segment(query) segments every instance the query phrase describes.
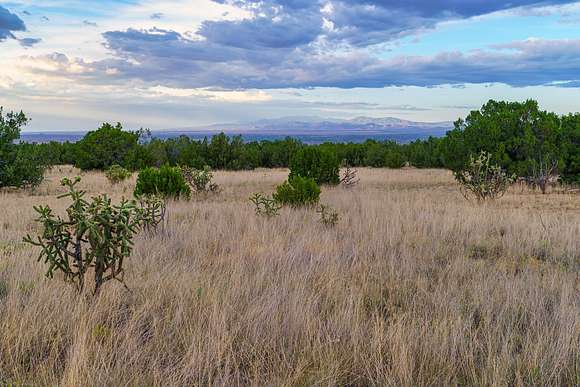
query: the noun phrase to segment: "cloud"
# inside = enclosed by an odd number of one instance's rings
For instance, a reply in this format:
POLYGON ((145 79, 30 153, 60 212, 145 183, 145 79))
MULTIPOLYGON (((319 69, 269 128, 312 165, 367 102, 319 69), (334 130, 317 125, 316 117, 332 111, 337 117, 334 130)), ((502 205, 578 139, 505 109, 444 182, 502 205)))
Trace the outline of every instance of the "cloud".
POLYGON ((458 85, 470 83, 503 83, 514 86, 528 86, 580 79, 580 40, 549 40, 533 39, 492 46, 486 49, 469 52, 444 52, 431 56, 401 56, 386 60, 375 57, 363 49, 353 49, 342 52, 318 50, 315 45, 290 43, 298 40, 291 31, 285 37, 273 35, 269 40, 256 39, 251 42, 240 42, 229 34, 221 35, 217 42, 212 34, 204 34, 205 39, 193 39, 173 31, 155 29, 151 30, 130 30, 104 33, 109 48, 117 58, 102 62, 98 65, 115 68, 119 77, 163 84, 173 87, 195 88, 216 87, 226 89, 249 89, 330 87, 351 88, 357 87, 378 88, 389 86, 414 86, 431 87, 445 84, 458 85))
POLYGON ((178 97, 182 98, 187 97, 194 97, 218 101, 234 103, 242 103, 267 102, 272 100, 272 96, 262 90, 252 91, 225 91, 202 89, 178 89, 161 86, 155 86, 148 89, 148 91, 153 92, 155 96, 172 97, 178 97))
POLYGON ((340 88, 381 88, 391 86, 437 87, 444 84, 462 88, 466 84, 502 83, 513 86, 553 85, 572 88, 580 77, 580 40, 547 40, 529 39, 467 52, 449 51, 427 56, 399 56, 386 59, 376 54, 385 52, 370 46, 431 28, 441 21, 470 18, 498 11, 532 9, 571 3, 563 0, 514 0, 509 3, 493 0, 443 0, 436 2, 424 0, 413 1, 399 0, 212 0, 244 10, 246 16, 233 20, 208 20, 201 22, 196 32, 180 32, 169 29, 133 29, 108 31, 103 34, 104 44, 112 56, 107 59, 90 62, 58 54, 39 59, 40 66, 30 66, 31 71, 81 78, 92 83, 109 84, 137 84, 145 89, 160 86, 169 89, 219 89, 227 92, 266 89, 333 87, 340 88))
POLYGON ((23 21, 16 15, 12 13, 7 9, 1 6, 0 7, 0 42, 4 41, 8 39, 16 39, 20 43, 22 47, 29 48, 35 45, 41 41, 41 39, 35 38, 17 38, 12 32, 26 32, 26 27, 23 21))
POLYGON ((7 9, 1 6, 0 7, 0 42, 5 40, 9 38, 15 38, 12 32, 27 31, 24 22, 16 15, 12 13, 7 9))
POLYGON ((163 18, 164 16, 164 14, 159 12, 157 13, 152 13, 154 14, 150 15, 150 19, 154 20, 158 20, 163 18))
POLYGON ((464 19, 500 11, 530 9, 567 4, 570 0, 514 0, 510 2, 491 0, 443 0, 435 2, 430 0, 252 0, 212 0, 248 11, 250 17, 234 20, 204 21, 195 33, 183 33, 166 29, 110 31, 103 34, 105 45, 115 57, 95 65, 104 67, 118 79, 134 79, 175 88, 199 88, 216 87, 230 90, 250 89, 329 87, 352 88, 357 87, 414 86, 461 85, 467 83, 504 83, 514 86, 536 85, 578 78, 577 61, 580 56, 575 41, 529 41, 515 42, 509 46, 496 46, 473 52, 444 52, 434 56, 405 56, 386 60, 376 56, 370 46, 391 41, 432 28, 442 21, 464 19))
POLYGON ((18 40, 22 47, 28 48, 32 47, 42 41, 42 39, 36 38, 23 38, 18 40))
POLYGON ((83 23, 83 25, 93 27, 98 27, 98 24, 96 22, 92 22, 87 20, 84 20, 83 23))
POLYGON ((329 42, 359 46, 366 46, 385 42, 433 28, 439 23, 444 21, 466 19, 506 10, 528 10, 546 6, 563 5, 575 2, 577 0, 513 0, 509 2, 502 0, 390 0, 224 0, 212 0, 218 3, 231 5, 251 11, 255 17, 247 22, 257 24, 261 18, 285 18, 291 20, 302 15, 310 15, 308 20, 312 23, 314 16, 319 18, 318 26, 326 29, 324 38, 329 42))

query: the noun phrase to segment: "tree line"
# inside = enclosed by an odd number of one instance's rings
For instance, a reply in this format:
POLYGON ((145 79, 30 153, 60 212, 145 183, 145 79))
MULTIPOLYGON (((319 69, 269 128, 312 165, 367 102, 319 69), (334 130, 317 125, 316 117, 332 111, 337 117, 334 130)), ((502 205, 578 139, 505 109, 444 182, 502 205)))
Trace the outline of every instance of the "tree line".
MULTIPOLYGON (((305 147, 317 148, 330 157, 337 158, 352 167, 379 167, 398 168, 409 165, 419 168, 446 168, 456 172, 466 167, 471 156, 484 151, 491 154, 492 162, 511 174, 525 178, 550 165, 566 183, 580 183, 580 113, 561 116, 541 109, 536 101, 504 102, 491 100, 479 110, 472 111, 465 119, 459 119, 444 137, 419 140, 404 144, 388 141, 368 140, 362 143, 325 143, 317 145, 307 145, 296 139, 289 137, 283 140, 244 142, 241 136, 228 137, 223 133, 198 141, 185 136, 163 140, 152 138, 148 130, 124 131, 121 125, 104 124, 97 130, 87 133, 82 140, 73 143, 15 144, 14 127, 20 127, 26 123, 25 117, 0 120, 0 153, 2 160, 0 167, 0 179, 7 165, 16 162, 25 165, 28 158, 31 163, 41 163, 46 166, 64 164, 71 164, 83 170, 103 170, 115 164, 134 170, 165 165, 180 165, 200 169, 206 166, 216 169, 241 170, 247 169, 289 167, 293 154, 305 147), (4 153, 13 155, 4 161, 4 153)), ((18 185, 16 180, 0 180, 0 185, 18 185)), ((21 166, 20 175, 25 174, 21 166)))

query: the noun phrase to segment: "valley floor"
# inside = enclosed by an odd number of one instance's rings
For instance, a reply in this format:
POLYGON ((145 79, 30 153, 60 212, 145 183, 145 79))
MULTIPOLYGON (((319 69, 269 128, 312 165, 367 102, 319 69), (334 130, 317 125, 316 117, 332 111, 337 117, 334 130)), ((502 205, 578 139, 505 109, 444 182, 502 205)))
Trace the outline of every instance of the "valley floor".
MULTIPOLYGON (((580 381, 580 196, 555 192, 545 196, 516 187, 500 200, 484 205, 469 203, 461 196, 450 172, 438 170, 414 170, 360 169, 361 184, 351 189, 324 187, 321 202, 337 209, 341 219, 334 229, 323 226, 316 211, 283 209, 278 217, 269 219, 256 216, 248 197, 254 192, 269 193, 288 176, 285 170, 215 173, 223 193, 169 204, 167 224, 154 235, 140 235, 127 266, 126 282, 130 292, 117 283, 107 283, 97 299, 76 296, 73 288, 58 279, 46 280, 44 265, 36 261, 38 250, 21 242, 23 235, 38 232, 32 205, 47 204, 61 212, 68 200, 55 198, 63 190, 58 179, 79 173, 68 167, 55 167, 35 193, 0 192, 0 385, 94 386, 199 385, 371 386, 474 385, 578 385, 580 381)), ((92 194, 109 192, 115 199, 131 195, 135 180, 112 187, 101 173, 85 173, 81 185, 92 194)))

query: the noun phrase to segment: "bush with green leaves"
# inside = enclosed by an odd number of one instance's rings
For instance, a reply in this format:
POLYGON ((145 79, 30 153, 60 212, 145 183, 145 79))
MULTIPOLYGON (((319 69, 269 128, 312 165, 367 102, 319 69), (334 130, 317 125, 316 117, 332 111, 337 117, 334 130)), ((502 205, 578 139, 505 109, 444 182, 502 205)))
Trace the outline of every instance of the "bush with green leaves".
POLYGON ((178 167, 172 167, 167 164, 158 169, 150 167, 142 170, 138 176, 134 194, 137 198, 144 195, 158 195, 167 198, 190 198, 191 190, 184 178, 180 168, 178 167))
POLYGON ((293 156, 290 162, 290 177, 300 176, 314 179, 317 184, 328 184, 337 185, 341 182, 339 173, 340 167, 340 161, 334 152, 318 147, 307 146, 301 149, 293 156))
POLYGON ((15 187, 19 188, 34 187, 40 184, 44 178, 45 163, 43 159, 32 144, 18 144, 14 143, 20 138, 20 129, 29 122, 28 118, 21 112, 19 113, 9 112, 4 115, 2 107, 0 107, 0 187, 15 187))
POLYGON ((466 199, 473 197, 480 202, 491 199, 496 199, 504 195, 508 188, 516 181, 516 175, 508 175, 501 167, 491 164, 492 154, 482 151, 476 159, 472 154, 467 168, 455 173, 455 179, 459 182, 461 192, 466 199))
POLYGON ((249 200, 254 204, 256 214, 261 216, 272 217, 279 215, 279 210, 283 207, 273 198, 271 198, 261 193, 256 193, 251 196, 249 200))
POLYGON ((104 170, 115 164, 134 170, 144 162, 144 160, 138 160, 145 157, 138 139, 148 131, 141 131, 133 132, 124 130, 120 123, 113 125, 105 122, 99 129, 89 132, 79 141, 75 145, 75 151, 74 160, 75 166, 83 170, 104 170))
POLYGON ((219 192, 219 186, 213 182, 213 175, 209 166, 205 166, 202 170, 197 169, 186 166, 181 166, 181 171, 184 178, 187 182, 193 191, 197 193, 207 192, 211 192, 215 193, 219 192))
POLYGON ((115 164, 106 170, 105 174, 107 178, 111 184, 117 184, 126 180, 132 176, 131 172, 124 168, 119 165, 115 164))
POLYGON ((74 181, 66 178, 60 183, 68 188, 68 192, 58 198, 69 198, 72 202, 67 209, 65 219, 55 214, 49 206, 33 207, 40 217, 36 220, 43 226, 42 234, 34 238, 28 234, 23 241, 39 247, 41 251, 38 259, 48 265, 47 277, 52 278, 58 272, 63 274, 65 281, 72 283, 80 293, 84 290, 88 273, 94 271, 94 294, 98 293, 104 283, 111 280, 117 280, 124 284, 124 260, 130 256, 133 248, 133 239, 144 224, 152 225, 158 217, 156 214, 150 219, 151 214, 144 211, 135 200, 123 200, 115 205, 107 195, 93 197, 90 201, 85 199, 86 192, 75 188, 81 179, 77 177, 74 181))
POLYGON ((319 200, 321 191, 315 180, 312 178, 308 178, 300 176, 292 176, 294 177, 289 177, 287 181, 277 187, 276 191, 273 195, 273 199, 281 205, 289 205, 293 207, 308 206, 315 205, 319 200))

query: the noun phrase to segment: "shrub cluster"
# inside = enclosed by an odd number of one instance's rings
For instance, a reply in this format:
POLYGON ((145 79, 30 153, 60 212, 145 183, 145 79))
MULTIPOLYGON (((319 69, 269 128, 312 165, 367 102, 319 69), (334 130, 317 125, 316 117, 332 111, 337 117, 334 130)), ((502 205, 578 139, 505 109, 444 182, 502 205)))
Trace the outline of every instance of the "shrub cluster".
POLYGON ((137 198, 146 195, 159 195, 164 197, 179 198, 190 198, 191 190, 184 178, 181 172, 180 168, 165 165, 160 168, 145 168, 139 173, 134 193, 137 198))
POLYGON ((18 144, 14 143, 20 138, 20 129, 30 121, 22 112, 18 113, 10 112, 4 115, 2 107, 0 107, 0 187, 34 187, 42 182, 45 168, 45 164, 40 154, 34 145, 30 144, 18 144))
POLYGON ((317 184, 331 184, 336 185, 340 183, 339 169, 340 163, 338 158, 335 153, 321 148, 313 147, 306 147, 298 151, 292 158, 290 162, 290 178, 298 176, 314 179, 317 184))
POLYGON ((314 205, 318 203, 321 191, 319 187, 314 179, 300 176, 290 176, 287 181, 277 187, 276 191, 273 195, 273 199, 277 202, 283 205, 289 205, 294 207, 314 205))

